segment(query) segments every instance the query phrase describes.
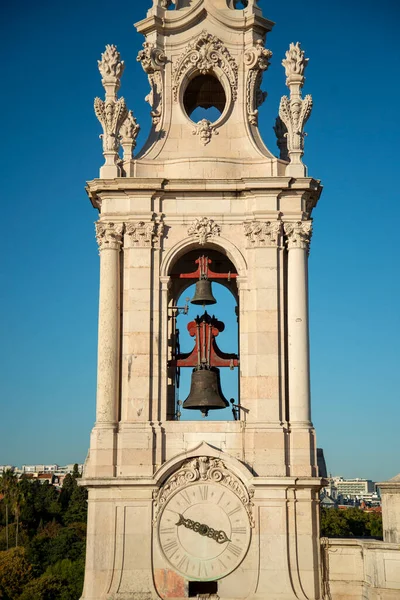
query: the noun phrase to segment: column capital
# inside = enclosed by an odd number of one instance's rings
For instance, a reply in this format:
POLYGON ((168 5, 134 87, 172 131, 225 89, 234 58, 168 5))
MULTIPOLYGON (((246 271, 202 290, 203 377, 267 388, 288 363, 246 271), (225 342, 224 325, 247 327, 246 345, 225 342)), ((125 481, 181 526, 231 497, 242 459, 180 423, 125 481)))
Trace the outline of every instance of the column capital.
POLYGON ((302 249, 309 250, 310 243, 312 234, 312 220, 307 221, 287 222, 284 223, 284 230, 287 237, 287 246, 289 250, 296 248, 302 249))
POLYGON ((99 246, 99 250, 107 249, 120 250, 122 244, 124 225, 123 223, 118 223, 97 221, 95 224, 96 235, 96 239, 99 246))
POLYGON ((282 228, 282 223, 278 220, 264 221, 255 220, 243 223, 245 234, 248 237, 249 247, 271 247, 275 248, 279 246, 282 228))
POLYGON ((131 248, 161 248, 161 241, 165 232, 165 226, 161 215, 157 215, 155 220, 145 221, 142 220, 138 221, 130 221, 125 224, 125 233, 129 236, 131 248))

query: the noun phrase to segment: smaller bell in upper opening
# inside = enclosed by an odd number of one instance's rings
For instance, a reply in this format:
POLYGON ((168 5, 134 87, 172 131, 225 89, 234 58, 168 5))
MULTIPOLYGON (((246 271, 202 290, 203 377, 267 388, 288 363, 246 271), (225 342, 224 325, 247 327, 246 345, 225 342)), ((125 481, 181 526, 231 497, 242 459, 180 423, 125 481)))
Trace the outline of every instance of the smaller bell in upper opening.
POLYGON ((214 304, 217 302, 212 293, 212 289, 211 282, 208 278, 200 278, 196 283, 195 293, 191 301, 192 304, 204 306, 214 304))

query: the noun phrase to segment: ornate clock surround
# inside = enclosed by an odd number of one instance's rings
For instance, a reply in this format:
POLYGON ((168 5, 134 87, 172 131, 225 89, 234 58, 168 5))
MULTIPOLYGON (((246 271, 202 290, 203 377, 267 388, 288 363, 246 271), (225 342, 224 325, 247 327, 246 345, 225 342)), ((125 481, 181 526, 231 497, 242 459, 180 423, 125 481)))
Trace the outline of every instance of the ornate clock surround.
POLYGON ((157 543, 163 557, 173 570, 189 580, 207 581, 220 579, 236 569, 244 559, 249 549, 254 522, 252 498, 254 493, 253 488, 248 489, 244 484, 225 464, 219 457, 200 456, 186 459, 177 471, 171 474, 159 490, 153 493, 153 524, 156 530, 157 543))

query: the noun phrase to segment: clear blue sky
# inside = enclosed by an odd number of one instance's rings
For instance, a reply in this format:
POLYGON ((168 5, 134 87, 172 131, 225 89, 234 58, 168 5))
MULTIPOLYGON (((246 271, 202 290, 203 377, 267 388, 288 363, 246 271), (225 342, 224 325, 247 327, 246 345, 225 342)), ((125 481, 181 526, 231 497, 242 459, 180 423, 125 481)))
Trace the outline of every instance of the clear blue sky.
MULTIPOLYGON (((116 43, 126 64, 121 91, 141 124, 140 144, 144 141, 150 126, 149 109, 143 98, 148 92, 147 78, 135 58, 143 41, 131 24, 144 17, 151 0, 110 2, 95 1, 23 0, 2 6, 1 35, 3 52, 2 69, 1 197, 3 213, 1 265, 1 385, 0 464, 84 461, 94 419, 98 284, 98 256, 92 224, 97 217, 84 191, 85 181, 96 177, 102 161, 100 127, 93 113, 93 97, 103 94, 96 62, 107 43, 116 43)), ((314 215, 314 232, 310 262, 313 421, 331 473, 383 480, 400 472, 399 434, 400 410, 399 377, 399 225, 398 160, 400 79, 398 65, 399 4, 393 0, 337 0, 329 3, 318 0, 259 0, 265 15, 277 23, 266 44, 275 53, 263 84, 269 95, 261 111, 260 129, 270 150, 277 152, 272 128, 281 95, 286 93, 284 71, 280 63, 290 42, 300 40, 310 60, 304 92, 313 94, 315 106, 307 128, 305 161, 311 175, 323 181, 324 192, 314 215)))

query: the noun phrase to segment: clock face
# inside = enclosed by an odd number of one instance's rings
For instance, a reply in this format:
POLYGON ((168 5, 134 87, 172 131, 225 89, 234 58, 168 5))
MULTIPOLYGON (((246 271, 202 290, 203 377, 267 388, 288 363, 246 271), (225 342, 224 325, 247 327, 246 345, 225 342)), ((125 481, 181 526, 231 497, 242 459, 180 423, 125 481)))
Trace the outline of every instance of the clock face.
POLYGON ((174 569, 189 579, 196 580, 214 580, 224 577, 238 566, 245 556, 250 542, 251 531, 248 514, 240 499, 230 490, 224 486, 206 482, 197 482, 178 491, 169 498, 161 514, 158 529, 158 538, 163 554, 174 569))

